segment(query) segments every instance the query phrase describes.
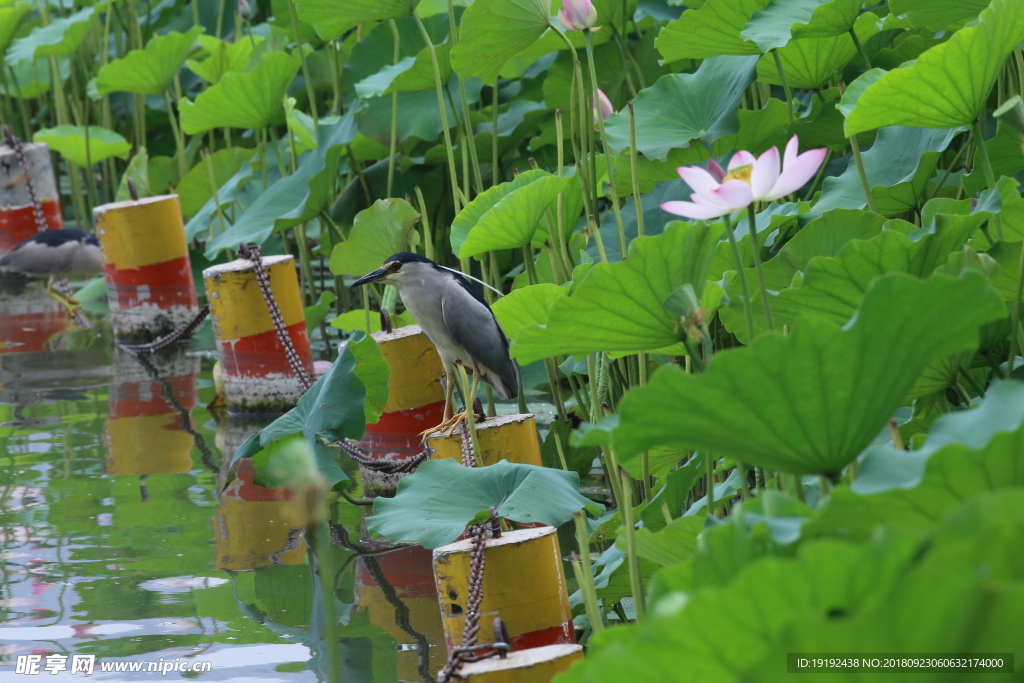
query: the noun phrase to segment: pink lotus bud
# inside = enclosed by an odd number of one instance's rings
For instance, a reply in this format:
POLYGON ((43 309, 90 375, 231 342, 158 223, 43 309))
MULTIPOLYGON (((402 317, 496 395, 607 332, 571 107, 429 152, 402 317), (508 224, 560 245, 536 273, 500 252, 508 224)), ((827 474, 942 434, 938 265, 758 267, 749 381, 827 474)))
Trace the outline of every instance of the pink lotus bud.
POLYGON ((599 115, 602 120, 606 119, 615 112, 615 110, 610 100, 602 90, 598 89, 596 101, 592 97, 592 108, 593 106, 595 117, 599 115))
POLYGON ((569 30, 596 30, 597 12, 590 0, 563 0, 563 8, 558 11, 558 16, 562 24, 569 30))
POLYGON ((251 8, 247 0, 238 0, 237 9, 240 14, 247 17, 251 16, 252 12, 251 8))

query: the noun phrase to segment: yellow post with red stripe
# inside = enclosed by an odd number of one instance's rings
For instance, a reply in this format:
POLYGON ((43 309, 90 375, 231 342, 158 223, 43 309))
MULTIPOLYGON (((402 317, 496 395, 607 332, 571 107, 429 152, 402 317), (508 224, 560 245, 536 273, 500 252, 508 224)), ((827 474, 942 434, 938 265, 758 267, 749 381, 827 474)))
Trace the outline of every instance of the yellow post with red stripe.
POLYGON ((548 683, 557 674, 567 671, 575 662, 583 659, 583 646, 572 644, 558 644, 523 650, 514 651, 504 658, 495 657, 475 662, 464 664, 459 672, 459 679, 471 683, 548 683))
MULTIPOLYGON (((237 259, 231 262, 206 269, 204 275, 229 411, 235 413, 279 413, 290 409, 304 392, 301 382, 291 367, 258 283, 252 263, 249 259, 237 259)), ((281 314, 286 332, 307 376, 313 376, 312 352, 306 326, 302 301, 293 256, 261 256, 273 295, 281 314)))
MULTIPOLYGON (((526 413, 492 417, 477 421, 476 428, 482 458, 484 465, 494 464, 504 459, 510 462, 540 466, 542 462, 539 439, 534 416, 526 413)), ((431 459, 442 459, 447 458, 461 461, 462 437, 457 429, 450 437, 438 431, 427 438, 427 445, 431 450, 431 459)))
MULTIPOLYGON (((483 598, 480 607, 480 624, 490 624, 495 617, 500 617, 506 625, 514 650, 558 644, 575 644, 575 635, 560 549, 555 528, 546 526, 505 532, 498 538, 485 540, 485 566, 483 576, 483 598)), ((471 571, 472 539, 464 539, 433 550, 434 577, 440 602, 446 642, 450 649, 462 640, 471 571)))
POLYGON ((145 475, 189 472, 193 466, 191 454, 195 438, 184 428, 182 410, 188 415, 198 402, 197 385, 201 360, 178 349, 170 349, 147 358, 161 380, 151 376, 139 361, 126 352, 115 347, 113 371, 114 380, 109 390, 109 416, 104 426, 103 437, 106 448, 104 468, 108 475, 145 475))
MULTIPOLYGON (((372 457, 382 457, 386 455, 392 460, 403 460, 417 456, 422 450, 421 432, 440 423, 443 417, 444 391, 441 382, 443 367, 436 350, 419 326, 413 325, 396 329, 391 332, 380 331, 372 335, 390 368, 389 398, 381 418, 376 424, 368 424, 359 446, 372 457)), ((402 474, 384 474, 361 467, 365 495, 392 495, 402 474)))
POLYGON ((196 315, 198 306, 178 195, 167 195, 107 204, 94 208, 97 234, 104 256, 104 274, 114 333, 119 340, 146 341, 163 336, 183 326, 196 315))

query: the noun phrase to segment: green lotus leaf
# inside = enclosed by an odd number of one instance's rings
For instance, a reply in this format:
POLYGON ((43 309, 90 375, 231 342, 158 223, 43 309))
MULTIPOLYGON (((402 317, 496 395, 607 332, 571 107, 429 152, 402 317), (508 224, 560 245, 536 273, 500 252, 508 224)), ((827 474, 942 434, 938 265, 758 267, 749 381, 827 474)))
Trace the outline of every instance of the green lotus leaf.
MULTIPOLYGON (((182 213, 184 217, 191 217, 198 214, 212 197, 214 189, 211 185, 210 170, 206 162, 200 159, 175 189, 180 198, 182 213)), ((222 187, 247 162, 251 160, 254 154, 253 150, 237 148, 219 149, 210 156, 213 172, 213 183, 215 188, 222 187)))
POLYGON ((522 328, 533 325, 541 325, 546 322, 548 313, 554 302, 566 296, 568 290, 550 283, 541 283, 517 289, 495 302, 491 308, 507 337, 513 340, 517 338, 522 328))
POLYGON ((988 0, 890 0, 889 5, 891 12, 896 15, 905 15, 911 25, 917 28, 929 27, 936 29, 945 29, 958 28, 968 21, 974 18, 989 5, 988 0))
POLYGON ((418 0, 345 0, 341 3, 336 0, 293 0, 299 19, 313 26, 322 40, 334 40, 357 25, 396 19, 410 15, 416 7, 418 0))
POLYGON ((576 473, 529 465, 502 462, 484 467, 467 468, 452 459, 426 460, 415 473, 401 480, 395 498, 380 497, 375 500, 372 517, 366 519, 367 529, 373 535, 381 534, 393 542, 411 541, 431 549, 453 542, 479 514, 495 506, 499 517, 522 523, 540 523, 557 526, 571 520, 574 512, 584 509, 595 517, 602 508, 578 493, 579 479, 576 473))
POLYGON ((495 84, 502 67, 506 61, 536 41, 547 29, 550 18, 550 0, 477 0, 463 13, 460 30, 460 44, 452 49, 451 59, 454 70, 465 80, 475 75, 486 83, 495 84))
POLYGON ((107 95, 114 92, 128 92, 147 95, 161 95, 165 93, 190 52, 197 38, 203 31, 202 27, 195 27, 184 34, 173 32, 151 38, 143 50, 132 50, 124 58, 111 61, 101 68, 96 77, 96 87, 100 95, 107 95))
POLYGON ((13 4, 6 6, 0 8, 0 50, 6 51, 14 38, 25 16, 32 11, 31 5, 23 0, 16 0, 13 4))
MULTIPOLYGON (((637 150, 649 159, 664 160, 672 148, 688 147, 692 140, 699 139, 708 144, 723 136, 735 132, 738 126, 736 108, 745 90, 754 77, 756 58, 724 56, 705 60, 694 74, 670 74, 662 77, 653 85, 640 92, 634 100, 637 150)), ((613 115, 606 120, 606 128, 609 144, 616 154, 630 145, 628 113, 624 111, 613 115)))
MULTIPOLYGON (((538 224, 546 210, 574 179, 558 177, 539 170, 520 175, 530 177, 514 187, 506 188, 504 184, 482 194, 463 210, 455 220, 461 227, 472 221, 472 226, 457 252, 460 258, 467 258, 499 249, 520 248, 530 244, 538 224), (480 200, 481 206, 472 206, 480 200), (498 200, 488 207, 494 198, 498 200)), ((454 229, 451 240, 455 241, 454 229)))
POLYGON ((382 199, 375 202, 372 206, 356 215, 348 238, 334 246, 330 259, 330 270, 337 275, 361 276, 380 267, 386 258, 396 253, 407 250, 414 225, 420 217, 420 213, 403 199, 382 199))
POLYGON ((655 46, 668 62, 684 59, 699 59, 724 55, 758 55, 763 52, 754 41, 743 38, 741 34, 755 13, 766 8, 771 0, 708 0, 700 10, 689 9, 677 20, 669 22, 656 38, 655 46))
POLYGON ((756 11, 741 33, 742 39, 754 41, 763 53, 784 46, 793 38, 822 38, 840 35, 849 31, 854 25, 862 6, 862 0, 774 0, 765 9, 756 11))
POLYGON ((33 141, 45 143, 53 150, 58 152, 68 161, 80 167, 86 167, 112 157, 127 159, 132 147, 120 134, 107 129, 95 126, 86 127, 65 125, 37 131, 33 136, 33 141))
POLYGON ((97 9, 101 9, 102 5, 84 8, 66 17, 54 19, 46 26, 37 26, 25 37, 16 39, 6 52, 6 64, 13 66, 22 61, 31 61, 37 57, 52 56, 69 56, 77 52, 93 26, 97 9))
POLYGON ((892 415, 925 367, 940 358, 977 347, 979 326, 1005 317, 1005 306, 983 276, 971 272, 958 279, 938 274, 926 282, 898 272, 876 279, 864 297, 854 319, 842 327, 816 318, 802 318, 789 336, 765 334, 748 347, 718 353, 705 373, 687 376, 678 366, 659 370, 648 386, 633 389, 620 402, 620 424, 612 436, 620 452, 635 453, 661 444, 708 451, 756 465, 791 472, 811 474, 837 474, 867 446, 892 415))
MULTIPOLYGON (((819 89, 858 54, 850 33, 840 33, 833 36, 792 40, 784 47, 777 50, 788 84, 792 87, 812 89, 819 89)), ((758 81, 778 85, 782 83, 773 56, 767 54, 759 60, 757 67, 758 81)), ((858 18, 854 30, 862 44, 878 33, 876 16, 866 12, 858 18)))
POLYGON ((256 47, 262 42, 263 38, 258 36, 230 43, 208 35, 199 35, 199 43, 209 55, 201 60, 186 59, 185 65, 192 71, 209 83, 217 84, 226 72, 244 72, 248 69, 250 58, 256 47))
POLYGON ((949 40, 926 51, 913 64, 889 72, 866 88, 846 120, 845 131, 848 136, 876 128, 895 125, 929 128, 947 128, 971 124, 978 116, 1007 57, 1024 39, 1024 15, 1016 0, 993 0, 989 7, 982 11, 976 24, 957 31, 949 40))
POLYGON ((283 52, 274 52, 263 56, 255 67, 248 73, 225 73, 218 83, 208 88, 197 97, 194 103, 184 98, 179 103, 182 130, 191 136, 214 128, 227 127, 247 129, 264 129, 272 124, 283 109, 283 99, 300 66, 299 58, 283 52))
POLYGON ((708 273, 716 249, 724 234, 723 225, 701 226, 673 221, 662 235, 633 239, 628 258, 617 263, 593 265, 573 296, 556 300, 552 306, 545 326, 523 328, 511 349, 512 355, 524 363, 559 354, 583 354, 595 351, 631 353, 641 350, 653 350, 680 345, 682 331, 679 320, 665 309, 664 301, 684 284, 691 283, 698 298, 703 294, 708 273))

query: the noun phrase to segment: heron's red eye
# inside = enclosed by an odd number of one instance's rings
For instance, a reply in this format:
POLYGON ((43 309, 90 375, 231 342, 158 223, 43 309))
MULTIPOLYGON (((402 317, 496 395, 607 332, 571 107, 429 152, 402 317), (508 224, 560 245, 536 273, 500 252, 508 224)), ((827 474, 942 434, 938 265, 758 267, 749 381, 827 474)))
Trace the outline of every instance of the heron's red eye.
POLYGON ((388 267, 392 272, 396 272, 400 270, 401 267, 401 263, 397 262, 393 262, 388 265, 388 267))

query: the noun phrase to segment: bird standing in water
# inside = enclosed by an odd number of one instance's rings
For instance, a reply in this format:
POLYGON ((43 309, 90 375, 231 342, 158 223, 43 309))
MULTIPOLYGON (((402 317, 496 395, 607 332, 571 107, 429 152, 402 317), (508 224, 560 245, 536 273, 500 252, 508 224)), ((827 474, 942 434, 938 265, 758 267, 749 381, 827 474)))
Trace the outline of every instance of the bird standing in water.
POLYGON ((472 388, 466 402, 470 409, 481 380, 492 387, 503 400, 517 399, 520 389, 520 379, 517 367, 509 355, 509 342, 483 297, 461 274, 440 266, 429 259, 414 253, 400 252, 386 259, 382 267, 358 279, 351 288, 374 282, 381 282, 396 286, 406 307, 438 351, 446 372, 446 396, 443 423, 434 429, 428 430, 424 434, 448 427, 454 428, 466 415, 465 411, 451 416, 456 366, 461 365, 473 376, 472 388))
POLYGON ((58 278, 94 275, 102 271, 104 261, 98 240, 85 232, 73 229, 43 231, 17 244, 0 258, 0 269, 36 277, 47 277, 45 288, 48 294, 58 301, 71 315, 80 305, 78 301, 60 292, 53 287, 53 279, 58 278))

